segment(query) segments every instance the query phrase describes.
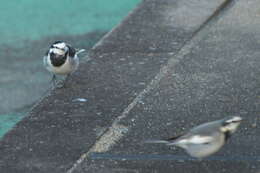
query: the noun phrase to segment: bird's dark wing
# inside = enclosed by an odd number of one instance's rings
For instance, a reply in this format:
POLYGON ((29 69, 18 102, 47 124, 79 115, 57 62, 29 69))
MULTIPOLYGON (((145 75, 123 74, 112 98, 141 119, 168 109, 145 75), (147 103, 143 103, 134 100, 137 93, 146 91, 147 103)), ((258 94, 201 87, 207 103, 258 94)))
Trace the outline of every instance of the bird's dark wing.
POLYGON ((73 58, 75 56, 76 52, 76 50, 72 47, 69 45, 67 45, 69 49, 68 52, 69 52, 69 56, 73 58))
POLYGON ((183 136, 183 134, 179 135, 166 139, 166 141, 170 141, 168 142, 173 141, 183 136))

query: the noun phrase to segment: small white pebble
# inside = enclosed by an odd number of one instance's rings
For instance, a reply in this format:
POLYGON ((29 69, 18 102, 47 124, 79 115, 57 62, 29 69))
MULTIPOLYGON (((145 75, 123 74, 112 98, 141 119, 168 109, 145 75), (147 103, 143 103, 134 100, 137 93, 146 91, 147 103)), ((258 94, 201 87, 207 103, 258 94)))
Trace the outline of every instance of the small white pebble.
POLYGON ((73 100, 74 102, 77 101, 82 102, 86 102, 88 100, 84 98, 78 98, 73 100))
POLYGON ((166 123, 167 126, 172 125, 172 124, 173 123, 170 122, 166 123))
POLYGON ((137 84, 141 85, 145 85, 145 82, 140 82, 137 84))

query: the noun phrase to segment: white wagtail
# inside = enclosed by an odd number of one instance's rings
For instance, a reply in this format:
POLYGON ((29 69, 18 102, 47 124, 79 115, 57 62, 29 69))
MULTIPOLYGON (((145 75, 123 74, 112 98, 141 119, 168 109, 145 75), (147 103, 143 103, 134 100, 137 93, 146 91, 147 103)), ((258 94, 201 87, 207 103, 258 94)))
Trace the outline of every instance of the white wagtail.
POLYGON ((229 117, 219 120, 202 124, 193 128, 185 134, 175 137, 164 140, 149 140, 144 142, 149 143, 163 143, 167 145, 174 145, 182 148, 186 150, 186 152, 192 156, 200 159, 208 156, 215 153, 216 152, 223 146, 230 137, 236 130, 240 124, 242 118, 238 116, 232 116, 234 117, 229 117))
POLYGON ((46 53, 43 59, 44 65, 49 72, 53 73, 53 77, 52 80, 55 85, 56 82, 56 75, 68 75, 75 71, 78 67, 79 65, 79 61, 78 54, 85 51, 84 49, 77 50, 70 45, 62 41, 56 41, 51 45, 49 49, 46 53))

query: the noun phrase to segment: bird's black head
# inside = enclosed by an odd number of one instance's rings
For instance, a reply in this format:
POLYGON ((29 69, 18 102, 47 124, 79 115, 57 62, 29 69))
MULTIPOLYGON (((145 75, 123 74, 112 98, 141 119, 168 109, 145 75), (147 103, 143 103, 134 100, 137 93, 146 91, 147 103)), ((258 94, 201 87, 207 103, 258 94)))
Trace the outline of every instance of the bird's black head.
POLYGON ((226 140, 236 131, 242 120, 242 118, 238 116, 231 116, 233 117, 228 117, 220 121, 223 121, 221 122, 221 126, 220 130, 225 134, 225 138, 226 140))
POLYGON ((65 42, 61 41, 55 41, 50 47, 49 52, 48 50, 47 57, 49 54, 50 60, 53 66, 58 67, 62 65, 66 62, 67 56, 69 52, 69 50, 68 46, 65 42))
POLYGON ((52 43, 51 48, 54 48, 54 45, 62 43, 66 43, 63 41, 56 41, 52 43))

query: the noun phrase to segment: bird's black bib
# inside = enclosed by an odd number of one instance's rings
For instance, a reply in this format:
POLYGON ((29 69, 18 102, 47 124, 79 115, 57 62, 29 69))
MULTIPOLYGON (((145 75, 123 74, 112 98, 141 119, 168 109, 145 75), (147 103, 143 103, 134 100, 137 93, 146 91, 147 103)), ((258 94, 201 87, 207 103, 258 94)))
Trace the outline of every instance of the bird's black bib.
POLYGON ((58 67, 62 66, 66 61, 67 57, 67 53, 64 55, 60 55, 54 54, 52 51, 50 54, 50 59, 53 66, 58 67))

